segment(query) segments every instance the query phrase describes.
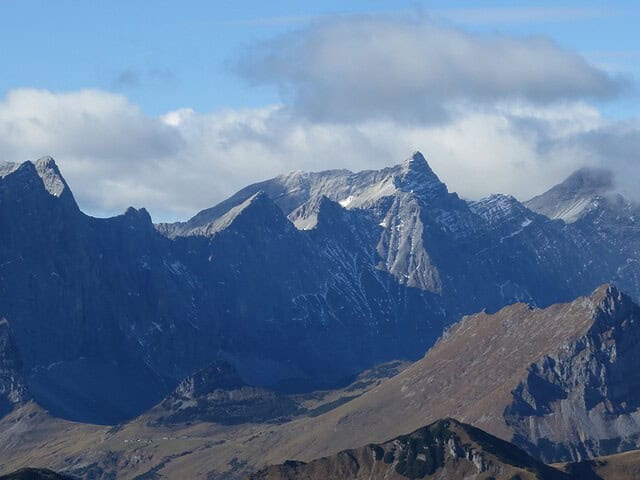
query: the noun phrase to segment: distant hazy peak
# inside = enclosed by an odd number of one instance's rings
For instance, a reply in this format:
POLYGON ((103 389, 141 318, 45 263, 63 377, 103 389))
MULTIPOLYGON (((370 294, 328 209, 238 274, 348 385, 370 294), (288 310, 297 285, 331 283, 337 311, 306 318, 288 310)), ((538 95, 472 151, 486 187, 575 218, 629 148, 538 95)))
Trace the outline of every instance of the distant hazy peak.
POLYGON ((614 188, 613 173, 606 169, 581 168, 573 173, 562 182, 541 195, 535 197, 524 203, 527 207, 536 212, 553 219, 560 219, 568 223, 572 223, 580 219, 589 211, 597 205, 597 200, 611 192, 614 188))
POLYGON ((592 192, 604 193, 611 190, 614 185, 613 178, 613 174, 610 170, 585 167, 574 172, 562 182, 559 186, 568 191, 585 193, 592 192))

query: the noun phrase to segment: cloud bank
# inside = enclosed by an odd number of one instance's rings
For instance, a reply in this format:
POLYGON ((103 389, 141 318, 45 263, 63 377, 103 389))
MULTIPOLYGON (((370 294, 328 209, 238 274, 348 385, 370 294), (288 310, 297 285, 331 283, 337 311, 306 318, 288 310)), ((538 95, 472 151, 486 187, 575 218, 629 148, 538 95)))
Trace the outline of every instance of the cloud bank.
POLYGON ((318 121, 356 121, 373 118, 392 118, 403 121, 440 121, 445 118, 450 105, 459 102, 489 103, 507 100, 525 100, 538 104, 588 98, 608 98, 620 92, 622 83, 589 64, 579 55, 563 49, 546 37, 516 37, 494 34, 478 34, 435 23, 424 17, 413 18, 363 17, 348 16, 322 20, 305 29, 283 35, 257 45, 236 64, 237 71, 251 82, 278 86, 286 100, 298 113, 318 121))
POLYGON ((640 149, 640 126, 636 120, 610 121, 589 102, 619 94, 621 84, 573 53, 562 49, 548 39, 474 34, 420 19, 350 17, 325 19, 305 29, 253 46, 238 63, 239 70, 253 82, 279 85, 283 94, 281 103, 252 109, 233 109, 204 113, 185 108, 156 117, 146 115, 123 95, 96 90, 61 93, 29 89, 12 90, 0 102, 0 160, 19 161, 54 155, 83 209, 98 216, 122 212, 130 205, 148 207, 155 221, 182 220, 219 201, 249 183, 292 170, 319 170, 333 168, 365 169, 380 168, 400 162, 414 150, 422 150, 436 172, 454 191, 473 199, 495 192, 511 193, 524 200, 545 190, 582 166, 613 168, 620 185, 632 193, 637 189, 627 179, 640 178, 637 154, 640 149))

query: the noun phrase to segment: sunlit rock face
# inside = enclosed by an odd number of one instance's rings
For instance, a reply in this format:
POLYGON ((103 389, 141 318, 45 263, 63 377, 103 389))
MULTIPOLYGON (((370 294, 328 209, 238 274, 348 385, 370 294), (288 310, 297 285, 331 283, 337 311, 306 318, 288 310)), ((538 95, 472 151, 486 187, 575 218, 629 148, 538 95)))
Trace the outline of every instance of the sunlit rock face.
POLYGON ((603 282, 614 281, 634 298, 640 297, 635 210, 627 202, 617 211, 615 202, 606 196, 606 208, 593 208, 572 223, 550 218, 538 199, 535 212, 512 197, 497 195, 471 203, 448 191, 418 151, 400 165, 373 171, 292 172, 245 188, 223 202, 182 223, 153 225, 147 210, 130 209, 122 215, 104 220, 82 214, 52 158, 18 164, 0 164, 0 316, 8 320, 21 362, 20 372, 32 396, 55 414, 77 420, 112 423, 132 417, 158 402, 187 376, 219 359, 230 362, 248 385, 298 391, 344 384, 356 373, 376 363, 397 358, 417 359, 432 345, 446 327, 464 314, 482 310, 494 311, 517 300, 543 306, 584 294, 603 282))

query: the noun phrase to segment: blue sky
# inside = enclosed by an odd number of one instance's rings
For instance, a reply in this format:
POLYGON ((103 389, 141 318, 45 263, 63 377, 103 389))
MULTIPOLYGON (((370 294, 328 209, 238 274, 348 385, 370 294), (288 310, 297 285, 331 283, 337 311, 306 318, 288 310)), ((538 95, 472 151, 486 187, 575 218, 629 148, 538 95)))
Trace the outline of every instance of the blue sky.
POLYGON ((472 2, 359 0, 348 2, 243 1, 107 2, 0 0, 0 40, 3 68, 0 83, 0 159, 16 161, 54 154, 83 208, 96 215, 116 214, 130 204, 149 207, 157 221, 183 218, 218 201, 247 183, 291 169, 376 168, 399 161, 414 149, 421 149, 451 188, 472 199, 497 190, 525 198, 549 186, 581 164, 635 168, 640 68, 640 8, 636 2, 472 2), (386 48, 385 38, 409 48, 420 68, 413 69, 413 59, 386 48), (377 66, 378 54, 398 72, 395 80, 377 66), (356 59, 371 75, 349 69, 350 58, 356 59), (477 174, 492 170, 492 181, 477 182, 477 174), (504 65, 491 55, 494 47, 504 61, 521 65, 504 65), (459 63, 449 70, 447 56, 459 57, 459 63))
MULTIPOLYGON (((640 23, 640 6, 635 2, 584 2, 562 3, 546 1, 532 2, 449 2, 351 1, 300 2, 296 1, 222 1, 150 2, 113 1, 108 2, 1 0, 0 41, 3 46, 4 73, 0 78, 0 90, 4 93, 16 87, 33 87, 61 91, 95 88, 124 93, 148 113, 158 114, 188 105, 201 112, 223 107, 255 106, 279 100, 274 88, 253 88, 235 75, 230 68, 235 56, 258 40, 286 31, 300 28, 319 17, 336 14, 384 14, 402 12, 414 12, 443 19, 475 31, 496 31, 522 35, 546 35, 565 47, 578 52, 594 63, 626 75, 638 75, 640 62, 640 37, 636 28, 640 23)), ((620 102, 617 108, 627 111, 629 102, 620 102)))

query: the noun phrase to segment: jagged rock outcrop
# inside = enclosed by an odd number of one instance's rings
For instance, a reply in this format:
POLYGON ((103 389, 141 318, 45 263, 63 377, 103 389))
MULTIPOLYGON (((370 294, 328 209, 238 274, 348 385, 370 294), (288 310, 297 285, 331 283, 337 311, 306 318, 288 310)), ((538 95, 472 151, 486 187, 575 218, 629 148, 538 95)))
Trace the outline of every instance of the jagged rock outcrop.
POLYGON ((578 340, 530 365, 526 376, 513 392, 514 400, 504 413, 518 443, 526 444, 529 451, 544 459, 580 460, 615 453, 640 447, 640 357, 635 353, 640 340, 640 308, 613 286, 596 292, 600 297, 588 332, 578 340))
POLYGON ((70 476, 63 474, 57 473, 51 470, 34 468, 24 468, 15 472, 5 475, 0 476, 0 480, 73 480, 77 477, 70 476))
POLYGON ((227 425, 247 423, 279 423, 303 411, 298 402, 289 397, 267 389, 249 386, 241 379, 231 364, 225 361, 218 361, 183 380, 178 386, 154 411, 155 423, 159 425, 170 425, 189 422, 211 422, 227 425))
MULTIPOLYGON (((21 372, 33 397, 53 413, 71 419, 103 423, 121 422, 156 404, 187 376, 221 358, 229 360, 248 384, 288 391, 302 391, 345 384, 358 372, 374 364, 396 358, 416 359, 461 315, 481 310, 494 311, 517 300, 543 306, 587 293, 602 282, 616 281, 640 299, 640 248, 634 216, 628 208, 618 212, 614 223, 598 209, 569 224, 535 213, 513 198, 498 196, 470 203, 449 192, 418 151, 400 165, 375 171, 294 172, 244 188, 234 196, 183 223, 154 226, 146 209, 132 209, 109 220, 87 217, 80 210, 52 158, 0 166, 0 315, 9 319, 23 366, 21 372)), ((569 182, 573 197, 581 195, 578 187, 569 182)))
POLYGON ((22 363, 10 327, 9 323, 5 318, 0 318, 0 416, 5 414, 10 411, 17 405, 24 403, 30 398, 22 375, 22 363))
POLYGON ((575 477, 548 466, 529 456, 517 447, 475 428, 452 419, 444 419, 413 432, 379 444, 370 444, 365 447, 343 451, 308 463, 289 461, 281 465, 271 466, 249 476, 247 480, 322 480, 330 478, 345 480, 396 480, 426 478, 453 480, 481 479, 509 480, 513 479, 568 480, 575 477))

